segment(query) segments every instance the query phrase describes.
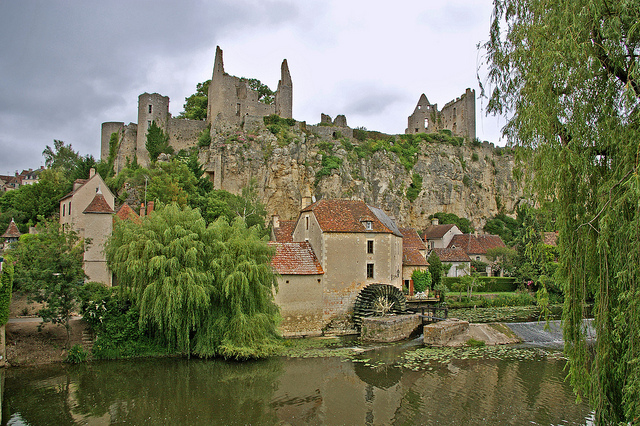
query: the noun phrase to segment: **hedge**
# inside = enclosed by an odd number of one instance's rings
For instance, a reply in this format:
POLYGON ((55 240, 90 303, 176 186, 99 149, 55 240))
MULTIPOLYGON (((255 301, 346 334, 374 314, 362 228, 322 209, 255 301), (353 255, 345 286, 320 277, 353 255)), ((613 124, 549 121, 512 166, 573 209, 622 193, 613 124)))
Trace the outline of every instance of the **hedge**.
MULTIPOLYGON (((477 278, 482 283, 481 287, 483 292, 509 292, 517 290, 516 277, 483 277, 481 276, 477 278)), ((451 288, 451 285, 459 281, 461 277, 443 277, 443 283, 449 288, 451 288)))
POLYGON ((9 307, 11 300, 13 282, 14 272, 14 266, 8 262, 4 262, 3 269, 0 273, 0 326, 4 325, 7 323, 9 315, 9 307))

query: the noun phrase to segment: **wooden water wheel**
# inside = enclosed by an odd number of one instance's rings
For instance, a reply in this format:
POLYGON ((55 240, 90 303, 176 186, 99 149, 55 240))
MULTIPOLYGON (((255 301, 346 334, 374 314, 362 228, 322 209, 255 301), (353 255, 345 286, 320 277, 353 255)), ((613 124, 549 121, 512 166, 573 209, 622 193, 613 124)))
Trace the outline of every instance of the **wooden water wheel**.
POLYGON ((356 299, 354 310, 354 324, 359 331, 362 323, 362 318, 374 316, 397 315, 406 313, 406 299, 401 290, 391 285, 385 284, 371 284, 361 290, 356 299))

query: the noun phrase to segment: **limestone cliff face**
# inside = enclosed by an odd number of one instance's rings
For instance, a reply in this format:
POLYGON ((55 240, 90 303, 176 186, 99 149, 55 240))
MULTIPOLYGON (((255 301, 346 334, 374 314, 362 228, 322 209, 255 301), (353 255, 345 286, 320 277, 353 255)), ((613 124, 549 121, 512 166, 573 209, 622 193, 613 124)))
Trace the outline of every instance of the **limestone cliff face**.
POLYGON ((278 214, 283 219, 295 219, 300 209, 303 197, 363 199, 367 203, 382 208, 395 217, 400 225, 423 229, 430 223, 428 215, 441 211, 449 212, 470 219, 476 227, 481 227, 487 219, 498 213, 501 207, 507 212, 512 211, 523 195, 511 174, 515 163, 509 150, 495 148, 487 143, 477 146, 454 146, 447 144, 422 142, 413 170, 407 171, 395 153, 382 150, 358 157, 353 147, 360 143, 354 139, 335 139, 318 136, 317 128, 299 123, 285 134, 276 136, 257 121, 252 124, 245 124, 244 131, 216 131, 211 146, 200 151, 200 159, 217 189, 223 189, 233 193, 240 193, 243 186, 254 180, 269 214, 278 214), (405 194, 414 173, 422 176, 422 189, 412 203, 405 194), (323 169, 322 158, 327 155, 342 160, 342 164, 320 179, 316 175, 323 169))

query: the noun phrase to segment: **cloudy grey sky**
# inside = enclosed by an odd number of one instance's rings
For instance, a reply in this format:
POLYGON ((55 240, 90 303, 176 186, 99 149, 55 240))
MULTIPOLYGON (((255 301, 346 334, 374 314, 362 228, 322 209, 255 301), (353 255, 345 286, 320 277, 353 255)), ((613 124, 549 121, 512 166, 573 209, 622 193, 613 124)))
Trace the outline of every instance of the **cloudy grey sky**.
MULTIPOLYGON (((175 116, 183 110, 184 98, 194 92, 196 84, 211 77, 216 44, 224 50, 225 71, 233 75, 258 78, 275 90, 282 59, 287 58, 294 86, 293 118, 317 124, 321 114, 346 114, 349 126, 402 134, 421 93, 440 107, 472 87, 479 94, 476 72, 483 60, 475 45, 488 39, 492 0, 403 0, 389 1, 367 0, 126 0, 105 1, 69 0, 0 0, 0 175, 45 164, 41 152, 56 139, 64 140, 83 155, 90 154, 99 159, 101 122, 109 121, 136 122, 138 94, 157 92, 170 97, 170 112, 175 116)), ((485 116, 486 100, 476 100, 478 138, 503 145, 499 134, 505 120, 485 116)))

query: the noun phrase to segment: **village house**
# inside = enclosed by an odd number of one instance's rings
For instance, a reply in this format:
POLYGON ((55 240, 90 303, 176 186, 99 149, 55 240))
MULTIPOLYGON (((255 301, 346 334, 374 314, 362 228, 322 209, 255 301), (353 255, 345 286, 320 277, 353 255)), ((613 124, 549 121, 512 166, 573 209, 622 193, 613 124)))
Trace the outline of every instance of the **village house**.
POLYGON ((448 247, 451 248, 460 248, 473 260, 485 263, 487 263, 486 271, 487 275, 491 275, 491 266, 489 265, 490 261, 487 257, 487 250, 498 247, 505 247, 505 245, 501 238, 497 235, 485 234, 476 235, 472 234, 462 234, 460 235, 455 235, 451 240, 448 247))
POLYGON ((112 274, 108 268, 104 251, 104 245, 107 239, 111 234, 113 227, 114 202, 115 198, 99 174, 92 167, 89 179, 79 179, 74 182, 73 190, 60 200, 60 208, 59 215, 61 224, 68 226, 78 233, 80 237, 90 242, 84 254, 83 267, 89 281, 97 281, 112 286, 112 274))
POLYGON ((408 291, 409 296, 413 296, 414 292, 412 275, 415 270, 426 270, 429 265, 426 258, 426 247, 416 230, 412 228, 400 228, 403 238, 402 278, 404 286, 408 291))
POLYGON ((367 285, 375 283, 389 284, 401 290, 402 282, 403 235, 389 216, 380 209, 368 205, 362 201, 348 200, 321 200, 302 209, 293 225, 274 217, 274 230, 276 253, 271 264, 279 275, 279 288, 274 300, 280 307, 283 318, 282 331, 285 336, 307 336, 333 333, 344 334, 355 332, 350 321, 357 295, 367 285))
POLYGON ((2 245, 0 249, 4 250, 8 248, 11 243, 18 241, 21 234, 18 228, 13 219, 12 218, 10 223, 4 234, 1 236, 2 240, 2 245))
POLYGON ((461 248, 434 248, 432 250, 438 257, 442 263, 446 272, 446 277, 456 277, 469 274, 470 269, 471 259, 461 248))
POLYGON ((424 232, 421 237, 428 249, 440 248, 444 248, 448 247, 454 235, 458 235, 463 234, 455 224, 444 224, 440 225, 438 218, 433 218, 432 223, 424 232))

